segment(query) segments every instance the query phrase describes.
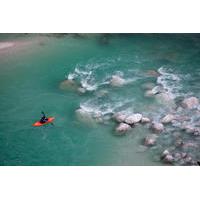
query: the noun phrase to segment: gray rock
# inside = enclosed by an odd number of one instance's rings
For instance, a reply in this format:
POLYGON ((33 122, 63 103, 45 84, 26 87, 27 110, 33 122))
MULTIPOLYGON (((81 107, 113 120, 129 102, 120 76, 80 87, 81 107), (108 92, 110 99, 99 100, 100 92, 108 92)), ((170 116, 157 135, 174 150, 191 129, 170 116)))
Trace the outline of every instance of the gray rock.
POLYGON ((185 108, 192 109, 192 108, 196 108, 199 104, 199 100, 195 97, 190 97, 188 98, 187 98, 183 100, 181 105, 185 108))
POLYGON ((119 76, 117 75, 113 75, 110 81, 110 83, 112 86, 119 87, 125 84, 125 80, 119 76))
POLYGON ((172 122, 175 118, 175 116, 171 114, 167 114, 164 118, 163 117, 161 121, 164 125, 165 124, 172 122))
POLYGON ((118 132, 124 133, 131 129, 130 125, 129 125, 125 123, 120 123, 116 129, 117 133, 118 132))
POLYGON ((164 163, 165 162, 166 163, 170 163, 174 162, 174 157, 170 154, 169 154, 167 155, 163 158, 164 163))
POLYGON ((147 117, 142 117, 141 122, 142 123, 149 123, 151 120, 147 117))
POLYGON ((166 155, 163 159, 164 162, 167 163, 172 163, 174 161, 174 157, 173 156, 169 154, 170 155, 166 155))
POLYGON ((156 133, 161 133, 164 129, 164 127, 162 123, 157 122, 153 122, 151 125, 151 129, 156 133))
POLYGON ((118 112, 120 113, 115 113, 113 116, 114 119, 118 122, 124 122, 127 117, 128 116, 124 113, 118 112))
POLYGON ((150 136, 146 136, 144 140, 144 145, 147 146, 153 146, 157 143, 156 142, 157 137, 154 135, 148 135, 150 136))
POLYGON ((142 114, 136 113, 137 114, 133 114, 129 116, 125 119, 125 122, 128 124, 132 124, 130 125, 140 122, 142 118, 142 114))
POLYGON ((87 91, 86 90, 85 88, 79 87, 78 89, 78 93, 79 92, 83 94, 87 91))
POLYGON ((142 88, 148 90, 152 90, 155 86, 155 84, 151 82, 147 82, 149 83, 144 83, 142 86, 142 88))

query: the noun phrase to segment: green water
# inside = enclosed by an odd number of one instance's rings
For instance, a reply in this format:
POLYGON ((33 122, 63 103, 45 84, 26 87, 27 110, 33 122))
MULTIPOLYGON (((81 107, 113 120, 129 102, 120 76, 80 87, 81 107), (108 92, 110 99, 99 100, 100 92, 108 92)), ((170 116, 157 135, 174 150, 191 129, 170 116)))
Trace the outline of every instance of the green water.
POLYGON ((71 35, 60 37, 36 35, 17 35, 0 35, 0 42, 15 41, 30 42, 30 44, 5 50, 0 50, 0 165, 163 165, 156 157, 157 146, 143 152, 142 139, 150 132, 146 126, 138 126, 125 136, 120 137, 115 135, 114 131, 116 124, 112 120, 108 120, 103 123, 89 122, 79 119, 75 112, 80 105, 109 114, 109 110, 116 111, 124 109, 150 114, 150 108, 157 105, 155 100, 144 97, 144 90, 140 85, 150 81, 155 83, 157 78, 145 76, 146 70, 155 70, 164 67, 182 78, 178 84, 173 86, 175 95, 192 93, 199 97, 200 65, 200 40, 198 35, 170 35, 160 34, 112 35, 105 39, 98 35, 91 35, 83 37, 76 37, 71 35), (98 85, 95 90, 81 94, 74 90, 61 90, 58 85, 70 74, 76 74, 78 83, 87 80, 90 85, 98 85), (55 124, 41 127, 32 127, 32 123, 38 120, 42 110, 51 116, 55 116, 55 124), (113 74, 122 74, 125 79, 130 81, 124 87, 115 88, 105 83, 113 74), (108 92, 106 96, 98 97, 103 90, 108 92), (76 73, 76 69, 86 73, 76 73))

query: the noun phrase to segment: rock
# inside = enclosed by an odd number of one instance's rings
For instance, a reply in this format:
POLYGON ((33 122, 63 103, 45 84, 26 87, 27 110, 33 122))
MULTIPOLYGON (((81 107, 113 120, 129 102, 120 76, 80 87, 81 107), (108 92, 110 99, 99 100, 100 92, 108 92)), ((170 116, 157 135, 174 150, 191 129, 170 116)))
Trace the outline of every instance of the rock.
POLYGON ((142 86, 142 88, 148 90, 152 90, 155 86, 155 84, 151 82, 147 82, 149 83, 144 83, 142 86))
POLYGON ((151 125, 151 129, 156 133, 161 133, 164 129, 164 127, 162 123, 157 122, 153 122, 151 125))
POLYGON ((69 90, 67 89, 76 90, 77 89, 77 85, 75 81, 73 80, 65 80, 61 82, 59 88, 62 90, 69 90))
POLYGON ((192 135, 195 131, 195 128, 194 127, 190 125, 187 125, 182 128, 187 132, 185 133, 192 133, 192 135))
POLYGON ((116 129, 117 132, 121 132, 124 133, 131 129, 130 125, 129 125, 125 123, 120 123, 116 129))
POLYGON ((154 95, 153 91, 151 90, 147 90, 144 95, 146 97, 153 97, 154 95))
POLYGON ((182 139, 178 138, 180 139, 178 139, 175 141, 175 145, 176 147, 180 147, 183 146, 184 143, 182 139))
POLYGON ((164 118, 163 117, 161 121, 164 125, 165 124, 172 122, 175 118, 175 116, 171 114, 167 114, 164 118))
POLYGON ((163 158, 163 161, 166 163, 172 163, 174 161, 174 157, 170 154, 169 154, 167 155, 163 158))
POLYGON ((181 154, 181 158, 183 158, 183 159, 187 157, 187 153, 183 152, 181 154))
POLYGON ((113 86, 119 87, 125 84, 125 80, 119 76, 117 75, 113 75, 110 81, 110 84, 113 86))
POLYGON ((161 155, 161 158, 164 158, 165 156, 170 154, 168 150, 167 149, 163 151, 161 155))
POLYGON ((156 144, 156 136, 154 135, 148 135, 150 136, 146 136, 144 140, 144 145, 147 146, 152 146, 156 144))
POLYGON ((142 123, 149 123, 151 120, 147 117, 142 117, 141 122, 142 123))
POLYGON ((78 89, 78 93, 79 92, 83 94, 87 91, 86 90, 85 88, 79 87, 78 89))
POLYGON ((187 142, 183 144, 183 148, 187 149, 188 148, 198 148, 198 145, 192 142, 187 142))
POLYGON ((88 124, 92 124, 94 122, 94 118, 93 120, 91 113, 88 112, 81 108, 80 108, 75 111, 76 113, 76 115, 79 120, 84 122, 88 124))
POLYGON ((125 122, 128 124, 132 124, 130 125, 137 123, 141 121, 142 117, 142 115, 138 113, 134 114, 133 114, 129 116, 125 119, 125 122))
POLYGON ((179 161, 181 158, 181 153, 178 153, 178 152, 174 154, 174 159, 175 161, 179 161))
POLYGON ((118 122, 124 122, 127 117, 128 116, 124 113, 118 112, 120 113, 115 113, 113 116, 114 119, 118 122))
POLYGON ((188 98, 187 98, 183 100, 181 106, 182 104, 182 107, 190 109, 195 108, 199 105, 199 100, 195 97, 190 97, 188 98))
POLYGON ((156 94, 155 97, 158 102, 158 103, 167 105, 171 107, 176 107, 176 105, 172 96, 169 95, 171 94, 165 93, 158 93, 160 94, 156 94))
POLYGON ((146 73, 147 75, 153 77, 157 77, 161 75, 158 71, 154 70, 148 70, 146 73))

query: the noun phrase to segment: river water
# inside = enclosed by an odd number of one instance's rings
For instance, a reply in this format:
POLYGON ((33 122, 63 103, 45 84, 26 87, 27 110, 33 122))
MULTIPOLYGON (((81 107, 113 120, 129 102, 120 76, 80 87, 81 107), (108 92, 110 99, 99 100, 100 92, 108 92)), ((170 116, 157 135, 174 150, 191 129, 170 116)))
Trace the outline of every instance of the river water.
MULTIPOLYGON (((116 34, 107 35, 95 34, 76 35, 8 34, 0 34, 0 42, 15 42, 16 46, 0 49, 0 165, 136 165, 165 165, 159 157, 163 150, 173 148, 174 140, 171 131, 172 127, 169 126, 167 130, 159 135, 157 145, 148 148, 143 146, 143 138, 152 133, 146 125, 138 125, 122 137, 115 134, 116 123, 110 116, 117 111, 138 112, 156 120, 163 116, 168 108, 165 104, 159 102, 153 97, 146 97, 143 85, 150 82, 154 84, 162 84, 170 96, 176 103, 188 96, 194 96, 200 99, 200 36, 196 34, 116 34), (40 127, 32 127, 33 123, 40 119, 42 110, 49 116, 55 116, 54 125, 48 125, 40 127), (113 75, 121 76, 126 81, 122 87, 112 87, 109 81, 113 75), (63 80, 74 78, 76 84, 65 88, 61 87, 63 80), (94 117, 85 116, 79 116, 76 112, 80 107, 94 117), (81 93, 76 90, 81 84, 85 89, 86 93, 81 93), (159 79, 150 73, 158 70, 161 75, 159 79), (94 119, 95 115, 102 115, 101 121, 94 119)), ((181 132, 181 138, 186 141, 195 142, 198 148, 186 150, 194 160, 199 160, 199 138, 181 132)), ((199 114, 195 114, 195 120, 198 120, 199 114)), ((174 165, 180 165, 176 161, 174 165)))

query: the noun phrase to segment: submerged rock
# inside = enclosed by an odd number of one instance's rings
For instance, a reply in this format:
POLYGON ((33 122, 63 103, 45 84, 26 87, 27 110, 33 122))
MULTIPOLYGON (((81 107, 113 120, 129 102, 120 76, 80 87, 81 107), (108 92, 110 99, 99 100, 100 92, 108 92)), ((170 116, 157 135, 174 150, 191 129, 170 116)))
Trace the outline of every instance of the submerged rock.
POLYGON ((75 81, 73 80, 65 80, 61 82, 59 86, 60 89, 63 90, 70 90, 68 89, 72 90, 76 90, 78 87, 75 81))
POLYGON ((144 94, 145 97, 153 97, 155 95, 152 90, 147 90, 144 94))
POLYGON ((144 83, 142 86, 142 88, 148 90, 152 90, 155 86, 155 84, 151 82, 147 82, 149 83, 144 83))
POLYGON ((140 122, 142 118, 142 114, 136 113, 137 114, 133 114, 129 116, 125 119, 125 122, 128 124, 132 124, 130 125, 140 122))
POLYGON ((117 75, 113 75, 110 81, 110 83, 112 86, 119 87, 125 84, 125 80, 121 77, 117 75))
POLYGON ((152 134, 150 135, 145 137, 144 141, 144 145, 147 146, 152 146, 156 144, 156 139, 158 138, 154 135, 152 134))
POLYGON ((168 106, 175 107, 176 105, 173 98, 171 98, 173 97, 169 95, 171 94, 165 93, 160 93, 155 95, 156 99, 159 103, 164 104, 168 106))
POLYGON ((188 98, 187 98, 183 100, 181 105, 185 108, 192 109, 192 108, 196 108, 199 104, 199 100, 195 97, 190 97, 188 98))
POLYGON ((154 70, 148 70, 146 73, 147 75, 153 77, 157 77, 161 75, 158 71, 154 70))
POLYGON ((171 114, 167 114, 166 116, 162 118, 161 122, 164 124, 166 124, 172 122, 175 118, 175 116, 171 114))
POLYGON ((84 94, 86 91, 86 89, 81 87, 79 87, 78 90, 78 92, 84 94))
POLYGON ((116 129, 117 132, 124 133, 131 129, 131 126, 125 123, 120 123, 116 129))
POLYGON ((157 122, 153 122, 151 125, 151 129, 156 133, 161 133, 164 129, 164 127, 162 123, 157 122))

